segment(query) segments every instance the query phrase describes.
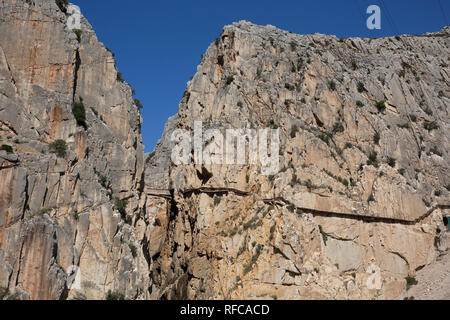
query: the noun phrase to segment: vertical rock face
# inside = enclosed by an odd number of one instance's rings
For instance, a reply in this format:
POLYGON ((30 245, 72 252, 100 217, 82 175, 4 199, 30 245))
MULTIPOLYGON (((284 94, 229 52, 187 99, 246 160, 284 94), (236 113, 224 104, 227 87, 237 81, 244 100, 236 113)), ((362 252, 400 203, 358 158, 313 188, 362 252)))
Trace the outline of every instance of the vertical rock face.
MULTIPOLYGON (((449 209, 449 57, 449 28, 427 35, 377 39, 341 39, 322 35, 298 36, 269 26, 261 27, 244 21, 225 27, 219 38, 209 47, 193 79, 189 82, 177 114, 168 120, 162 139, 144 163, 140 113, 132 99, 132 91, 118 73, 112 53, 98 41, 93 29, 76 7, 52 0, 0 0, 0 298, 41 299, 104 299, 108 290, 130 299, 276 298, 280 299, 357 298, 395 298, 405 289, 405 277, 433 262, 438 254, 447 249, 442 237, 442 214, 449 209), (280 168, 268 176, 259 161, 230 165, 192 162, 199 156, 196 146, 188 146, 187 163, 175 163, 172 156, 179 145, 171 138, 178 128, 192 132, 198 120, 205 129, 279 129, 280 149, 270 151, 280 168)), ((223 143, 217 134, 206 138, 205 150, 222 151, 223 143)))
POLYGON ((31 1, 4 0, 0 2, 0 134, 1 144, 12 146, 12 154, 0 150, 0 287, 12 294, 31 299, 54 299, 75 298, 104 299, 108 290, 120 292, 129 298, 146 298, 148 283, 148 266, 133 230, 134 216, 140 212, 140 187, 143 182, 143 152, 140 114, 133 101, 130 87, 119 78, 112 53, 99 42, 89 23, 80 15, 79 29, 71 30, 67 25, 69 15, 63 12, 54 1, 35 0, 31 1), (59 155, 52 153, 49 144, 64 139, 67 147, 59 155), (84 105, 85 119, 77 118, 72 110, 74 104, 84 105), (70 279, 75 277, 77 281, 72 284, 70 279))
MULTIPOLYGON (((142 226, 141 239, 148 242, 148 250, 151 260, 152 298, 232 299, 263 298, 294 299, 335 298, 396 298, 406 286, 405 277, 433 262, 439 251, 445 250, 440 241, 442 226, 442 212, 449 209, 449 155, 449 28, 431 34, 378 39, 342 39, 321 35, 298 36, 269 26, 263 28, 245 21, 225 27, 220 37, 208 49, 180 104, 177 116, 169 121, 164 134, 146 168, 146 213, 137 223, 142 226), (263 175, 260 163, 232 165, 195 163, 196 151, 194 144, 188 155, 191 164, 167 164, 173 149, 171 136, 175 129, 185 129, 194 134, 195 121, 201 121, 204 129, 245 129, 276 128, 280 129, 279 172, 269 176, 263 175)), ((216 136, 207 138, 204 147, 214 146, 216 153, 222 151, 223 141, 216 136)))

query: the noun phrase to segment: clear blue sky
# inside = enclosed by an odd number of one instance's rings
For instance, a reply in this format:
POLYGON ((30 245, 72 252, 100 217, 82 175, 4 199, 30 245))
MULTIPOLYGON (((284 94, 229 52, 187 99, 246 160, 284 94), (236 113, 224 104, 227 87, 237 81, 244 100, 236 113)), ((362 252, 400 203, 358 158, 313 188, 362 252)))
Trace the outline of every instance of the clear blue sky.
POLYGON ((378 37, 402 34, 421 34, 438 30, 450 22, 450 0, 295 0, 291 1, 279 0, 238 1, 234 0, 221 1, 209 0, 174 1, 150 0, 70 0, 79 6, 94 28, 100 41, 112 50, 115 54, 119 70, 136 91, 136 97, 140 99, 144 106, 142 113, 144 121, 142 128, 146 152, 150 152, 160 138, 167 118, 175 114, 189 78, 195 74, 201 55, 221 32, 224 25, 241 20, 247 20, 260 25, 271 24, 285 30, 300 34, 319 33, 335 35, 339 37, 378 37), (366 25, 366 8, 372 4, 380 5, 382 20, 381 30, 367 30, 366 25))

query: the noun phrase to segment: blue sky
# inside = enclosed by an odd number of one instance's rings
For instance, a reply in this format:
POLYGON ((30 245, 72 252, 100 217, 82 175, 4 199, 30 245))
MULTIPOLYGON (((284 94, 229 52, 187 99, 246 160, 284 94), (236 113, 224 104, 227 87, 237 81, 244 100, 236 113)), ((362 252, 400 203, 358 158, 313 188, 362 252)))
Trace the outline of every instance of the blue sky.
POLYGON ((119 70, 136 91, 136 97, 140 99, 144 106, 142 111, 144 122, 142 128, 146 152, 150 152, 160 138, 167 118, 175 114, 189 78, 195 74, 201 55, 221 32, 224 26, 236 21, 247 20, 260 25, 271 24, 285 30, 300 34, 319 33, 335 35, 339 37, 378 37, 402 34, 421 34, 438 30, 450 22, 450 0, 297 0, 293 1, 275 0, 241 1, 229 0, 225 1, 205 0, 178 1, 142 0, 70 0, 79 6, 94 28, 99 39, 114 52, 119 70), (368 30, 366 26, 366 8, 372 4, 379 5, 381 9, 381 30, 368 30))

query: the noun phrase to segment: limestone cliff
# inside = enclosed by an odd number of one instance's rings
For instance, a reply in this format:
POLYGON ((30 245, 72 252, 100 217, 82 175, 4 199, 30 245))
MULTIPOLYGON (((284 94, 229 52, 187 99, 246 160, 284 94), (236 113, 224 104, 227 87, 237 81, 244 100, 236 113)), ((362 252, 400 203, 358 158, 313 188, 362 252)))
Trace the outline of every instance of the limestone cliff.
MULTIPOLYGON (((433 34, 376 39, 342 39, 318 34, 302 36, 283 31, 271 26, 261 27, 245 21, 225 27, 220 36, 207 50, 195 76, 188 84, 177 115, 169 121, 164 135, 146 169, 146 199, 145 231, 152 263, 153 298, 300 299, 395 298, 404 290, 407 276, 413 277, 416 271, 433 262, 438 254, 447 249, 441 238, 442 212, 449 206, 449 79, 449 28, 433 34), (280 172, 270 176, 263 176, 260 165, 189 164, 185 165, 166 164, 174 143, 170 138, 174 129, 195 130, 194 121, 202 121, 204 128, 227 129, 280 128, 280 172)), ((210 137, 206 145, 224 146, 222 140, 210 137)), ((194 147, 189 160, 195 158, 194 147)))

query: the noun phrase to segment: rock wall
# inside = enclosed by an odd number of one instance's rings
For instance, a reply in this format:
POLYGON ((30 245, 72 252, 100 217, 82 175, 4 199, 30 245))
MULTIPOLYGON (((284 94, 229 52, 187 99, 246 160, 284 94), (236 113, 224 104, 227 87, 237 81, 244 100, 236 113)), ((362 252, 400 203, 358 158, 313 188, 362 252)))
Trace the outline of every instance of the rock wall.
MULTIPOLYGON (((171 119, 146 169, 146 213, 142 223, 149 245, 153 298, 224 299, 351 299, 372 298, 393 299, 405 289, 406 277, 434 261, 440 250, 446 251, 439 243, 442 211, 449 210, 449 82, 448 49, 450 44, 448 28, 433 34, 376 39, 338 39, 332 36, 316 35, 299 36, 270 26, 260 27, 245 21, 225 27, 221 35, 208 49, 194 77, 188 84, 176 118, 171 119), (160 160, 170 157, 173 144, 170 138, 175 129, 194 130, 194 121, 202 121, 204 128, 229 129, 280 128, 280 172, 270 176, 263 175, 260 164, 229 165, 215 164, 162 165, 160 160)), ((222 141, 214 137, 205 144, 222 147, 222 141)), ((195 159, 194 147, 189 159, 195 159)))

